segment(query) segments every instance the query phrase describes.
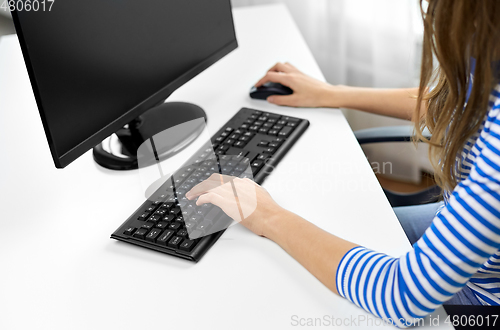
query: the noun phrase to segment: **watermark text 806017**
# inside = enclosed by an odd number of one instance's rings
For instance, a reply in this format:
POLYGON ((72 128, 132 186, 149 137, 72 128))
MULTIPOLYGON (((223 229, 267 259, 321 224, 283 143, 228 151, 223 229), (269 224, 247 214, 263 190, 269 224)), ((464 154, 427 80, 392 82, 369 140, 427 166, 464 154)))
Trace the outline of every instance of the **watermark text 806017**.
POLYGON ((32 12, 47 11, 52 11, 53 6, 56 0, 0 0, 1 5, 0 6, 0 10, 14 12, 12 11, 23 12, 23 11, 27 12, 34 11, 32 12))

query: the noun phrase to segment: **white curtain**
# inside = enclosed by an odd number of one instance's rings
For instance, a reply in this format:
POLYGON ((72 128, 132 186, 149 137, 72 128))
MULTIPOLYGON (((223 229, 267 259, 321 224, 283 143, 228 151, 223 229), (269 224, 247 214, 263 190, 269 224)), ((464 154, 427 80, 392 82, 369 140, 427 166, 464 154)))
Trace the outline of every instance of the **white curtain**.
MULTIPOLYGON (((385 88, 412 87, 418 86, 420 63, 422 34, 423 30, 418 0, 246 0, 232 0, 234 7, 274 3, 285 3, 290 11, 324 74, 328 82, 335 84, 344 84, 354 86, 385 88)), ((364 149, 371 161, 393 161, 393 175, 411 181, 418 181, 421 168, 429 170, 425 148, 419 148, 418 154, 409 145, 371 146, 364 149)), ((347 110, 344 112, 353 130, 381 126, 409 124, 399 120, 347 110)))

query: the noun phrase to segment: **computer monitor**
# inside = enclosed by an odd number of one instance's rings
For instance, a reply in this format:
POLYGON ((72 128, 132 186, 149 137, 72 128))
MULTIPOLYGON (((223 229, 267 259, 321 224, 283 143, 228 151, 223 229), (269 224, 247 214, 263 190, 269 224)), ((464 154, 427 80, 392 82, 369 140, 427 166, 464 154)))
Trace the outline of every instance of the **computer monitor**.
MULTIPOLYGON (((196 118, 207 117, 202 109, 190 103, 163 103, 174 91, 237 47, 230 0, 66 0, 53 2, 51 6, 41 6, 37 9, 13 11, 13 17, 33 89, 54 162, 57 168, 63 168, 89 150, 94 147, 94 159, 101 165, 110 169, 123 170, 137 168, 136 152, 141 143, 167 128, 196 118), (100 143, 114 133, 119 137, 125 157, 114 155, 106 150, 100 143)), ((178 137, 177 150, 179 145, 186 145, 186 139, 194 139, 197 133, 193 131, 178 137)), ((20 1, 26 4, 30 1, 20 1)))

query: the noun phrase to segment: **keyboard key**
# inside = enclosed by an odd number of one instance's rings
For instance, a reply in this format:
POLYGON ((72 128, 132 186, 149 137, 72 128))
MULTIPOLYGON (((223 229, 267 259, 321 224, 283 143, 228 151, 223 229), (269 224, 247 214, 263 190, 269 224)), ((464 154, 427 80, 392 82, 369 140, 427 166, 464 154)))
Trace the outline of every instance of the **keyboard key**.
POLYGON ((175 207, 170 210, 170 215, 177 216, 181 213, 181 209, 179 207, 175 207))
POLYGON ((185 251, 190 252, 191 250, 194 246, 196 242, 195 240, 191 240, 187 239, 183 241, 181 245, 180 243, 179 249, 185 251))
POLYGON ((205 204, 204 204, 199 207, 203 212, 204 215, 207 215, 208 213, 214 206, 213 204, 207 204, 209 203, 205 204))
POLYGON ((167 230, 162 234, 161 234, 157 240, 157 243, 163 245, 167 246, 168 241, 173 235, 175 232, 172 230, 167 230))
POLYGON ((177 221, 174 222, 170 223, 168 228, 172 230, 178 230, 182 225, 183 224, 177 221))
MULTIPOLYGON (((188 167, 184 169, 184 170, 189 173, 192 173, 195 169, 195 167, 191 166, 188 167)), ((211 150, 210 152, 212 152, 211 150)))
POLYGON ((161 218, 160 216, 155 214, 148 218, 148 221, 156 222, 161 218))
POLYGON ((202 232, 204 232, 208 229, 211 224, 207 221, 205 221, 201 222, 197 227, 196 230, 198 230, 202 232))
POLYGON ((186 229, 182 229, 177 232, 177 236, 184 238, 188 236, 188 233, 186 229))
POLYGON ((233 167, 229 166, 225 166, 221 168, 221 171, 223 175, 227 175, 231 172, 233 171, 233 167))
POLYGON ((150 221, 146 222, 142 225, 142 228, 149 229, 153 228, 155 225, 155 223, 153 222, 148 222, 150 221))
POLYGON ((156 210, 154 214, 157 215, 161 216, 160 217, 164 216, 167 212, 167 210, 165 209, 160 209, 156 210))
POLYGON ((281 116, 277 114, 268 113, 264 113, 264 116, 266 116, 271 119, 275 119, 277 120, 281 118, 281 116))
POLYGON ((290 122, 286 125, 291 127, 295 127, 299 124, 292 122, 290 122))
POLYGON ((169 223, 164 221, 161 221, 156 224, 156 228, 165 229, 168 227, 169 223))
POLYGON ((133 237, 140 238, 140 239, 144 239, 146 234, 148 231, 148 230, 144 228, 141 228, 137 230, 133 235, 133 237))
POLYGON ((246 157, 240 162, 240 166, 248 166, 250 163, 250 158, 253 157, 255 158, 257 155, 253 156, 254 154, 249 152, 248 157, 246 157))
POLYGON ((267 134, 273 136, 277 136, 279 132, 276 130, 271 130, 273 129, 269 130, 267 134))
POLYGON ((266 147, 270 144, 268 143, 270 142, 266 141, 262 140, 264 141, 259 142, 258 147, 266 147))
POLYGON ((193 216, 188 220, 191 222, 196 223, 200 222, 203 218, 199 215, 195 215, 193 216))
POLYGON ((218 218, 222 215, 222 210, 218 207, 208 204, 205 205, 210 205, 210 206, 212 209, 208 212, 205 211, 203 219, 203 222, 207 222, 211 224, 215 223, 218 218))
POLYGON ((175 236, 169 241, 168 246, 175 248, 177 248, 179 246, 183 239, 181 237, 175 236))
POLYGON ((161 229, 155 229, 157 228, 153 229, 146 235, 146 240, 151 242, 155 242, 156 238, 160 235, 161 231, 161 229))
POLYGON ((175 218, 175 216, 170 214, 169 214, 165 216, 164 216, 162 220, 165 222, 170 222, 174 220, 175 218))
POLYGON ((160 207, 160 208, 170 210, 174 205, 174 203, 172 202, 167 202, 163 203, 160 207))
POLYGON ((182 183, 184 179, 185 178, 176 177, 174 181, 176 187, 180 186, 182 183))
POLYGON ((129 227, 124 231, 124 235, 131 236, 136 230, 136 228, 134 227, 129 227))
POLYGON ((264 162, 261 160, 256 160, 251 163, 251 166, 254 173, 258 171, 263 166, 264 162))
POLYGON ((230 147, 230 145, 226 144, 224 144, 218 147, 218 151, 224 152, 228 150, 230 147))
POLYGON ((138 220, 143 221, 144 221, 148 218, 149 214, 150 213, 146 212, 142 214, 138 217, 138 220))
POLYGON ((190 217, 192 213, 192 209, 188 209, 182 208, 182 214, 181 212, 182 217, 187 219, 188 218, 190 217))
POLYGON ((258 132, 262 134, 268 134, 266 133, 270 130, 267 128, 260 128, 258 132))
POLYGON ((247 168, 247 166, 244 166, 240 165, 236 167, 235 170, 237 172, 244 172, 247 168))
POLYGON ((263 153, 272 154, 274 154, 276 150, 275 148, 269 147, 267 149, 266 147, 263 151, 263 153))
POLYGON ((288 122, 292 122, 296 123, 300 122, 300 119, 286 116, 285 115, 282 119, 288 122))
POLYGON ((293 130, 293 127, 288 126, 286 127, 285 127, 280 131, 278 135, 281 137, 288 137, 293 130))
POLYGON ((275 142, 270 142, 268 146, 270 147, 277 148, 281 145, 281 143, 275 142))
POLYGON ((231 159, 232 162, 233 160, 236 164, 243 160, 243 157, 245 156, 239 155, 233 155, 231 159))
POLYGON ((238 148, 242 148, 246 146, 246 143, 242 141, 236 141, 233 145, 233 146, 238 148))
POLYGON ((226 153, 226 155, 237 156, 245 157, 248 153, 248 151, 232 147, 234 148, 230 148, 226 153))

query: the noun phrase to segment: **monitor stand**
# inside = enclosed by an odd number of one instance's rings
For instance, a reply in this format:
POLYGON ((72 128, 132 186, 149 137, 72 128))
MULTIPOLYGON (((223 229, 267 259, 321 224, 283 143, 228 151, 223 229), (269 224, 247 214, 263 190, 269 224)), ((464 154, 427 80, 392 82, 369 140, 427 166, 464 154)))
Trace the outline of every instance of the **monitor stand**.
MULTIPOLYGON (((121 145, 121 156, 113 154, 102 146, 104 142, 94 147, 93 156, 96 163, 108 169, 115 170, 129 170, 138 169, 137 151, 141 144, 157 134, 177 125, 185 123, 195 119, 203 118, 205 123, 207 118, 203 109, 193 104, 178 102, 168 102, 158 106, 149 110, 116 133, 121 145)), ((169 145, 175 146, 168 150, 162 150, 162 154, 160 158, 164 159, 172 156, 185 148, 201 134, 204 128, 199 125, 172 137, 169 136, 169 145)))

